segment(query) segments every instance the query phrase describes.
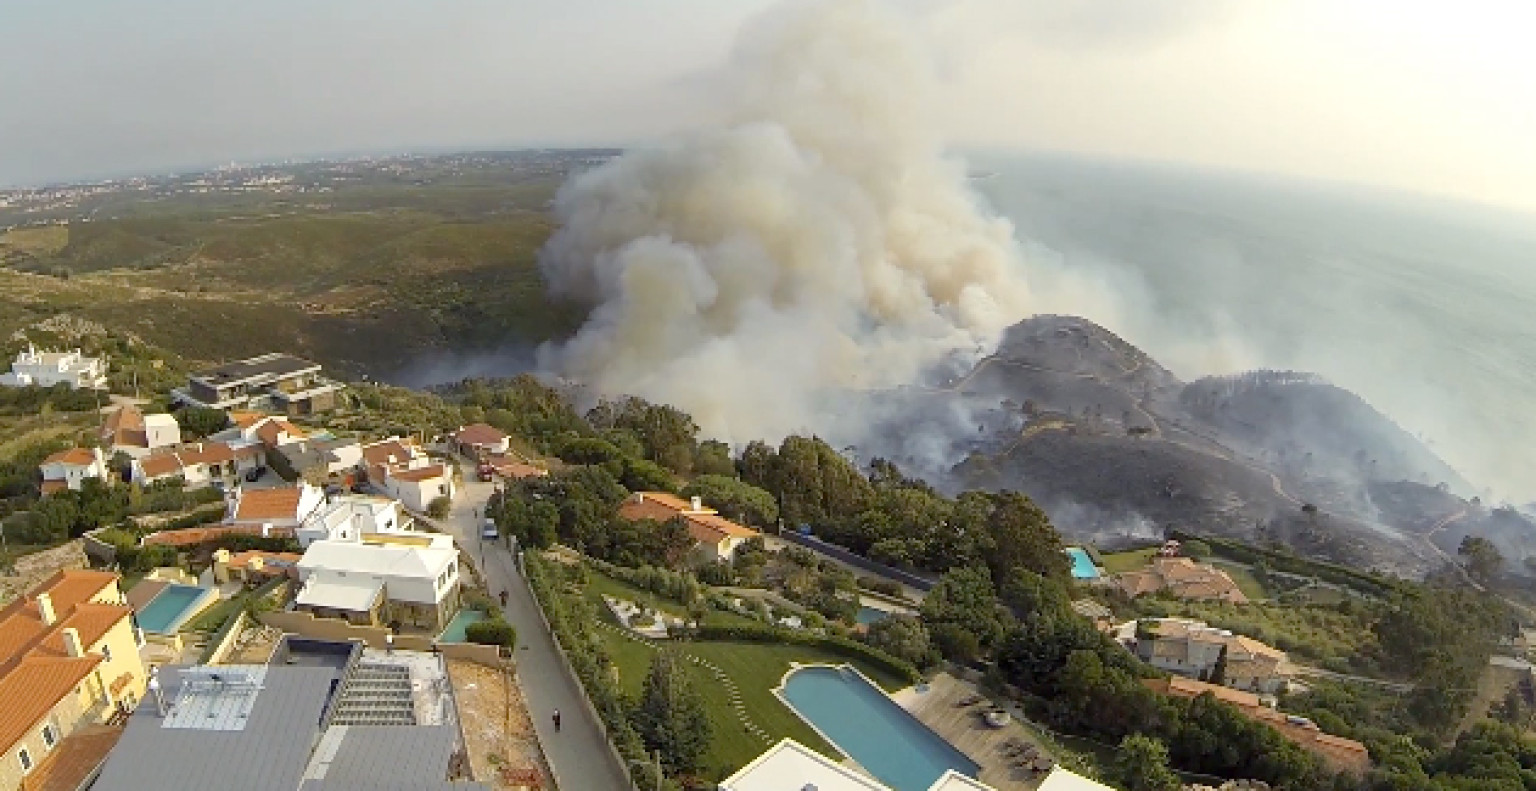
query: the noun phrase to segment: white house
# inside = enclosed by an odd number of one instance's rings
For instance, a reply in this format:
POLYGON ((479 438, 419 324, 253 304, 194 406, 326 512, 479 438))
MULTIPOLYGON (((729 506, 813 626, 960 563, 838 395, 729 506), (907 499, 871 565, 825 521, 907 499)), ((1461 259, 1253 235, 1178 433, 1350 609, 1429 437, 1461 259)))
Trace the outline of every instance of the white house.
POLYGON ((343 495, 334 497, 307 518, 296 534, 300 545, 304 547, 321 540, 361 542, 367 536, 379 534, 409 533, 414 523, 412 518, 397 501, 381 497, 365 495, 343 495))
POLYGON ((92 478, 107 480, 107 471, 103 453, 99 448, 72 448, 49 455, 40 465, 42 479, 41 492, 46 495, 65 489, 80 491, 85 479, 92 478))
POLYGON ((178 445, 181 440, 180 426, 173 415, 162 413, 145 415, 134 404, 124 404, 107 415, 99 432, 99 437, 103 446, 135 456, 139 456, 158 449, 178 445))
POLYGON ((80 349, 64 352, 39 352, 30 343, 26 351, 19 352, 12 365, 11 371, 0 375, 0 385, 20 387, 34 385, 47 388, 63 383, 73 388, 105 388, 107 383, 107 366, 102 358, 84 357, 80 349))
POLYGON ((404 469, 382 466, 370 471, 369 479, 371 486, 387 496, 403 503, 407 509, 417 512, 425 512, 432 501, 440 497, 452 498, 456 495, 451 471, 445 464, 430 464, 422 467, 404 469))
MULTIPOLYGON (((890 787, 876 779, 824 756, 789 738, 785 738, 729 777, 721 781, 717 787, 719 791, 891 791, 890 787)), ((1115 791, 1111 788, 1056 766, 1039 787, 1039 791, 1115 791)), ((928 786, 927 791, 995 791, 993 787, 951 769, 938 777, 928 786)))
POLYGON ((509 451, 510 443, 508 435, 492 426, 484 423, 478 423, 461 427, 451 435, 454 442, 459 448, 461 453, 472 457, 504 455, 509 451))
POLYGON ((162 449, 134 459, 131 465, 131 480, 138 483, 149 483, 180 476, 187 486, 205 486, 216 482, 228 486, 234 486, 246 471, 265 464, 265 449, 257 443, 236 444, 221 442, 203 442, 162 449))
POLYGON ((341 618, 357 624, 377 624, 395 622, 436 632, 444 628, 458 610, 460 585, 457 551, 450 537, 438 534, 380 534, 361 540, 321 540, 310 543, 297 567, 302 586, 294 601, 297 608, 320 617, 341 618))
POLYGON ((227 511, 224 525, 234 525, 291 528, 296 529, 325 504, 325 497, 322 489, 301 482, 297 486, 266 489, 233 488, 227 499, 227 511))

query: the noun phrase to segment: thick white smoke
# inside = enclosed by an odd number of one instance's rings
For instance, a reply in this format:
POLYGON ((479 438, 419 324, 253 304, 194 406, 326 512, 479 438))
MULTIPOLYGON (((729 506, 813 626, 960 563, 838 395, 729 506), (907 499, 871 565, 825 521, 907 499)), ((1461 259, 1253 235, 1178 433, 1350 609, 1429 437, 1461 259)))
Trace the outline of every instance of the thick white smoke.
POLYGON ((944 356, 992 348, 1001 330, 1027 315, 1029 303, 1009 222, 987 214, 967 186, 964 163, 946 156, 934 122, 932 64, 918 35, 900 18, 871 0, 829 0, 784 7, 751 25, 738 43, 724 81, 729 122, 648 149, 632 151, 570 182, 555 205, 562 227, 542 252, 542 266, 554 292, 594 305, 587 323, 569 343, 544 350, 542 364, 609 394, 632 394, 675 405, 693 414, 707 434, 737 442, 813 429, 827 392, 905 385, 944 356))

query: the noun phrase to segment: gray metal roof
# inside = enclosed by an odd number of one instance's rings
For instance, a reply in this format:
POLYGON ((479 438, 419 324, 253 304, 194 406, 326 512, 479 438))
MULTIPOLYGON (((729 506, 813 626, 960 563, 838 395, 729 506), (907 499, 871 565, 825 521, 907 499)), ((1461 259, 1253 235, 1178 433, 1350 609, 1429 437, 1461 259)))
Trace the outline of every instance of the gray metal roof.
POLYGON ((308 780, 300 787, 300 791, 491 791, 490 786, 474 781, 440 781, 424 783, 408 783, 388 780, 366 781, 350 781, 308 780))
POLYGON ((331 727, 326 733, 326 742, 339 735, 339 747, 323 768, 318 765, 322 758, 318 753, 306 777, 324 780, 328 790, 331 782, 381 781, 404 783, 413 787, 446 780, 455 745, 455 731, 447 726, 377 726, 344 725, 331 727))
MULTIPOLYGON (((213 787, 225 791, 268 791, 297 788, 318 736, 321 716, 336 675, 333 669, 304 667, 269 667, 243 730, 227 731, 165 727, 152 696, 147 696, 130 718, 124 734, 109 757, 93 790, 98 791, 204 791, 213 787)), ((180 667, 161 667, 159 675, 166 702, 175 702, 181 685, 180 667)))

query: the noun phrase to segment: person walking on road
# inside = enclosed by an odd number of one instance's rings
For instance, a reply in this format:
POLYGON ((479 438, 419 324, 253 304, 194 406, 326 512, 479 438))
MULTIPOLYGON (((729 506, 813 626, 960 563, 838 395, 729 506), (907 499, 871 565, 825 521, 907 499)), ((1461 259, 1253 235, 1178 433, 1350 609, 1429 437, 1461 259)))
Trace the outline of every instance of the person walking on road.
POLYGON ((552 716, 554 728, 557 733, 560 732, 561 726, 561 715, 559 710, 555 709, 552 716))
POLYGON ((504 608, 508 605, 508 591, 504 589, 501 590, 499 595, 501 606, 504 608))

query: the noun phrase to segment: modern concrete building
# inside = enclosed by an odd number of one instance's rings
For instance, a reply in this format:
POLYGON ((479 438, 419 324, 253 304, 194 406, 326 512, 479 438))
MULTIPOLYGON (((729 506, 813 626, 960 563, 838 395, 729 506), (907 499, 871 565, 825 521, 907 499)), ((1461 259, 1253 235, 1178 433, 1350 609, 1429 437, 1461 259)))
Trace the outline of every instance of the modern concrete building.
POLYGON ((427 653, 374 651, 353 643, 332 643, 287 638, 268 665, 172 666, 161 668, 154 682, 159 689, 138 707, 96 781, 93 791, 270 791, 278 789, 301 791, 489 791, 488 786, 463 779, 467 767, 454 701, 441 658, 427 653))
POLYGON ((321 365, 282 353, 271 353, 231 363, 191 376, 186 387, 173 389, 172 394, 174 401, 193 406, 220 409, 268 409, 292 416, 316 413, 332 409, 341 385, 322 376, 321 365))
POLYGON ((302 548, 317 541, 328 540, 360 542, 367 536, 378 534, 410 533, 414 525, 414 520, 398 501, 389 498, 369 495, 342 495, 331 497, 298 528, 297 537, 302 548))
MULTIPOLYGON (((789 738, 785 738, 737 772, 718 784, 719 791, 875 791, 892 791, 889 786, 842 763, 831 759, 789 738)), ((1110 787, 1082 777, 1060 767, 1055 767, 1039 787, 1039 791, 1114 791, 1110 787)), ((950 769, 930 785, 926 791, 995 791, 992 787, 950 769)), ((901 749, 901 745, 891 745, 891 749, 901 749)))
POLYGON ((461 604, 458 553, 451 537, 440 534, 365 534, 358 540, 321 540, 310 543, 298 564, 301 587, 295 599, 295 608, 322 617, 339 618, 355 624, 374 625, 393 623, 438 634, 452 619, 461 604))

